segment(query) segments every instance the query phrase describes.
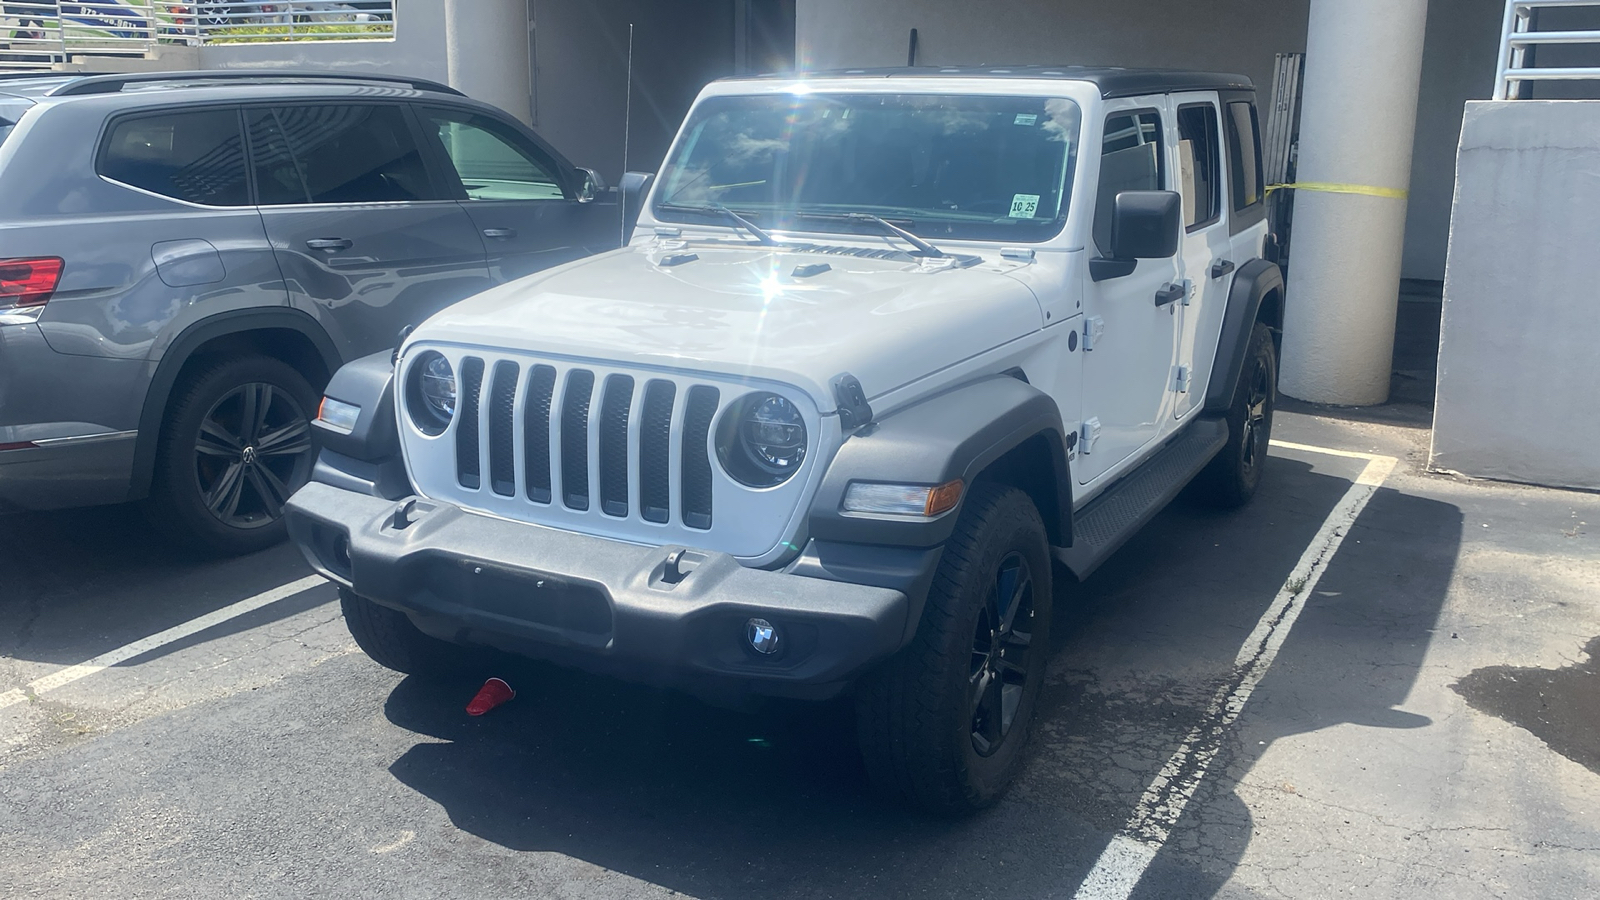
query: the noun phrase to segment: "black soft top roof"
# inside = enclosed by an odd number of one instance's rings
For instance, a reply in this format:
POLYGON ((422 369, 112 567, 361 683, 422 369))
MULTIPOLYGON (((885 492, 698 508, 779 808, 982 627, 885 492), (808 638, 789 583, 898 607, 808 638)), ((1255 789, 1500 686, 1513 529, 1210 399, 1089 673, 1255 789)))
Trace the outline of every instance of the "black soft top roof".
POLYGON ((1188 91, 1255 91, 1249 77, 1236 74, 1198 72, 1178 69, 1149 69, 1106 67, 1029 65, 1011 66, 972 66, 860 68, 736 77, 723 80, 810 79, 880 77, 887 79, 914 77, 964 77, 1050 79, 1088 82, 1098 87, 1105 98, 1188 91))

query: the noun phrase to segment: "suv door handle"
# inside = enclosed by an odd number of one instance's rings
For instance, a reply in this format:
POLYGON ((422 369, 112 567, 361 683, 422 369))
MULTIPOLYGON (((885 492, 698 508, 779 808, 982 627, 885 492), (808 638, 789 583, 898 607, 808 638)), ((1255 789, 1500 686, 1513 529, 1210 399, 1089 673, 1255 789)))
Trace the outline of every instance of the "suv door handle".
POLYGON ((512 228, 497 228, 486 228, 482 230, 482 234, 486 237, 491 239, 502 240, 510 239, 516 237, 518 233, 516 229, 512 228))
POLYGON ((328 252, 334 252, 349 249, 353 246, 353 241, 346 239, 328 238, 310 239, 305 242, 310 249, 328 252))
POLYGON ((1156 292, 1155 303, 1158 307, 1166 306, 1183 298, 1187 293, 1187 287, 1182 283, 1168 284, 1156 292))
POLYGON ((1210 276, 1213 280, 1222 278, 1235 270, 1235 265, 1231 260, 1224 259, 1215 261, 1210 271, 1210 276))

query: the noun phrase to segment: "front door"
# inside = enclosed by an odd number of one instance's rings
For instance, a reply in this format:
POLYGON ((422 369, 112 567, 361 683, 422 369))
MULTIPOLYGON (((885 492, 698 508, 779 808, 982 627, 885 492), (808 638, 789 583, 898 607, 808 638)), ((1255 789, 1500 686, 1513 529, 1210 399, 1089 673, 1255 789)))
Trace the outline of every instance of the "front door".
MULTIPOLYGON (((1079 439, 1079 457, 1075 467, 1080 482, 1088 483, 1106 474, 1158 437, 1169 419, 1171 380, 1181 322, 1181 302, 1166 290, 1183 279, 1177 258, 1140 260, 1132 273, 1087 284, 1084 335, 1083 424, 1079 439)), ((1112 107, 1104 123, 1091 254, 1110 258, 1113 202, 1121 191, 1169 189, 1165 111, 1137 101, 1124 101, 1124 108, 1112 107)))
POLYGON ((455 193, 484 240, 491 275, 501 283, 621 245, 620 208, 613 196, 580 198, 584 175, 506 122, 470 109, 426 106, 417 109, 426 137, 442 160, 450 192, 455 193))
POLYGON ((408 109, 399 104, 332 104, 249 108, 247 114, 258 199, 264 223, 293 305, 317 317, 348 359, 396 346, 401 328, 415 325, 444 307, 490 287, 482 242, 471 219, 447 193, 440 177, 426 166, 408 109))
POLYGON ((1234 262, 1229 258, 1232 240, 1224 206, 1223 152, 1216 94, 1177 94, 1172 96, 1176 137, 1177 189, 1183 197, 1184 225, 1181 254, 1190 291, 1184 301, 1186 308, 1180 313, 1181 331, 1174 381, 1174 415, 1181 419, 1202 405, 1214 360, 1214 352, 1196 352, 1215 347, 1222 324, 1234 262))

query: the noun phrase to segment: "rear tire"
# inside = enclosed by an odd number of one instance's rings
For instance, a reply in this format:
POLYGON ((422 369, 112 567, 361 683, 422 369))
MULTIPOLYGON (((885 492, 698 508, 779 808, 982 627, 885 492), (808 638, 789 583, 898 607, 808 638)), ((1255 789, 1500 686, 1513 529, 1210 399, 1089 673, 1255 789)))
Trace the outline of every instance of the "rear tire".
POLYGON ((1191 484, 1190 496, 1203 504, 1222 509, 1240 508, 1252 499, 1261 481, 1268 453, 1276 401, 1277 367, 1276 348, 1269 328, 1258 321, 1253 329, 1233 401, 1226 417, 1229 429, 1229 442, 1191 484))
POLYGON ((427 635, 417 628, 404 613, 381 606, 345 588, 339 588, 340 604, 348 629, 358 645, 367 655, 380 665, 403 674, 422 676, 444 674, 455 669, 460 657, 458 648, 427 635))
POLYGON ((317 410, 318 394, 303 376, 285 362, 261 354, 206 362, 179 384, 163 421, 152 488, 146 511, 153 524, 187 546, 209 555, 239 555, 257 551, 281 542, 287 536, 282 514, 284 501, 310 479, 317 451, 310 423, 317 410))
POLYGON ((969 491, 952 537, 947 543, 913 642, 861 683, 857 697, 858 732, 867 769, 875 784, 925 810, 944 815, 967 815, 998 800, 1019 769, 1046 670, 1052 602, 1051 567, 1045 528, 1030 498, 1015 488, 979 482, 969 491))

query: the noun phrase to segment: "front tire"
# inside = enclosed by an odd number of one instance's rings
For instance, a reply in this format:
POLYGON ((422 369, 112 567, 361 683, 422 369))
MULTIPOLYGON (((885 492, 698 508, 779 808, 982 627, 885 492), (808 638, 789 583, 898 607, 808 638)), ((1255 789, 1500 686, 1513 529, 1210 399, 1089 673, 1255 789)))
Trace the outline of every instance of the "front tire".
POLYGON ((403 674, 424 676, 444 674, 454 669, 460 653, 454 646, 427 635, 417 628, 404 613, 384 607, 341 587, 339 591, 341 609, 350 633, 360 648, 376 662, 385 667, 403 674))
POLYGON ((145 509, 153 523, 183 543, 208 555, 239 555, 264 549, 284 540, 283 503, 309 479, 317 454, 310 423, 317 407, 317 393, 301 374, 278 359, 257 354, 207 363, 181 382, 164 421, 158 447, 153 491, 145 509))
POLYGON ((1241 508, 1252 499, 1261 481, 1268 454, 1276 400, 1277 368, 1276 348, 1269 328, 1258 321, 1253 329, 1233 401, 1226 418, 1229 428, 1229 442, 1193 482, 1191 496, 1207 505, 1223 509, 1241 508))
POLYGON ((968 814, 997 801, 1019 769, 1046 670, 1052 598, 1051 565, 1046 534, 1040 515, 1028 496, 1014 488, 980 482, 970 490, 937 572, 913 642, 862 682, 857 698, 858 733, 868 771, 876 785, 930 812, 951 815, 968 814))

